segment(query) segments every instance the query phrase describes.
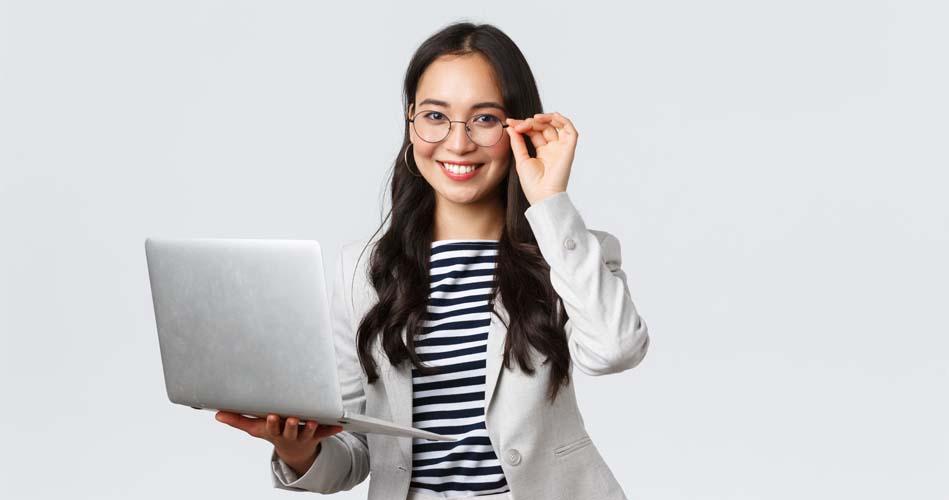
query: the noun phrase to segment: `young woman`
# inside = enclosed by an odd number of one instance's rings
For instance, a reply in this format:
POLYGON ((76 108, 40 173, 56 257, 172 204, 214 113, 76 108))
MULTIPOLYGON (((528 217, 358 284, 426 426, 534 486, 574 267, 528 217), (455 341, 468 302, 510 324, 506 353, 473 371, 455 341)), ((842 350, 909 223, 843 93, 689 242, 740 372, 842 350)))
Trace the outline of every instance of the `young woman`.
POLYGON ((369 500, 411 500, 478 497, 483 500, 615 500, 627 498, 585 430, 571 382, 573 365, 591 376, 615 373, 635 367, 646 353, 649 342, 646 325, 633 305, 622 268, 619 240, 610 233, 587 228, 566 192, 578 137, 574 124, 560 113, 543 113, 533 74, 518 47, 495 26, 455 23, 434 34, 419 47, 407 69, 404 85, 405 137, 392 176, 390 224, 380 239, 343 246, 334 282, 333 324, 344 404, 360 413, 457 437, 456 441, 442 442, 351 432, 309 421, 298 430, 299 418, 271 415, 262 420, 220 411, 217 419, 274 444, 271 466, 275 488, 330 493, 351 489, 370 475, 369 500))

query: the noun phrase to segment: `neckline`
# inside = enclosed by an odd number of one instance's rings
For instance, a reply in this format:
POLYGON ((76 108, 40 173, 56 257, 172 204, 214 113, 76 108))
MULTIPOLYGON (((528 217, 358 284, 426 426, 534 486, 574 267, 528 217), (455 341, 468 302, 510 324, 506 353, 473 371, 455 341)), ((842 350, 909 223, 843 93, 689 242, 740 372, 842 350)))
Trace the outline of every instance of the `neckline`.
POLYGON ((444 239, 442 240, 438 240, 432 241, 431 245, 436 246, 444 244, 457 243, 473 243, 471 242, 480 243, 497 243, 500 241, 496 239, 444 239))

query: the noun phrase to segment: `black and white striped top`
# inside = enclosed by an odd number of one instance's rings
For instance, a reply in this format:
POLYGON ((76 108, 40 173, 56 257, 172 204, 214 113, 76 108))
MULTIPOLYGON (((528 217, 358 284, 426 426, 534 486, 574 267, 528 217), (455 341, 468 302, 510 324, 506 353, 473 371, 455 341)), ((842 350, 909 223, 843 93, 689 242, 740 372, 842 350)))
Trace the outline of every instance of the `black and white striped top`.
POLYGON ((438 367, 439 374, 423 376, 413 367, 413 423, 415 427, 456 437, 455 441, 436 441, 414 438, 411 490, 429 495, 447 497, 487 495, 510 491, 500 463, 492 447, 485 425, 484 411, 486 348, 491 315, 489 302, 496 266, 497 240, 439 240, 432 243, 430 265, 431 287, 422 336, 416 340, 416 351, 425 364, 438 367))

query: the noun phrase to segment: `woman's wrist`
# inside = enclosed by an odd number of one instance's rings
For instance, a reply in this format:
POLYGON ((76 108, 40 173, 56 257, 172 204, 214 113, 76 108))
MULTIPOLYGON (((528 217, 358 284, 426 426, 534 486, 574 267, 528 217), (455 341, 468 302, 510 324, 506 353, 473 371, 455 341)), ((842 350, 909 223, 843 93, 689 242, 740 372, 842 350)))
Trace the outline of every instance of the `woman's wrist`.
POLYGON ((317 458, 321 450, 322 443, 319 442, 312 455, 301 460, 288 460, 284 459, 284 461, 298 476, 302 476, 310 469, 317 458))
POLYGON ((528 201, 531 206, 535 205, 544 201, 556 195, 557 195, 567 191, 563 190, 559 191, 555 190, 537 194, 534 200, 532 201, 529 199, 528 201))

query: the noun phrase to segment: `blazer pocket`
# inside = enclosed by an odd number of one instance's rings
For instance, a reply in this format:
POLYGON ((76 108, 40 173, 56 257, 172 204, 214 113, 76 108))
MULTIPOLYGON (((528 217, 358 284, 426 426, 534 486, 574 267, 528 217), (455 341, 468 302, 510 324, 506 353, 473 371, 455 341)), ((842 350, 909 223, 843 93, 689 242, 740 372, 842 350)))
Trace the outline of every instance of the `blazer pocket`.
POLYGON ((553 452, 554 455, 560 457, 565 456, 575 451, 593 443, 591 439, 588 435, 576 440, 558 447, 553 452))

